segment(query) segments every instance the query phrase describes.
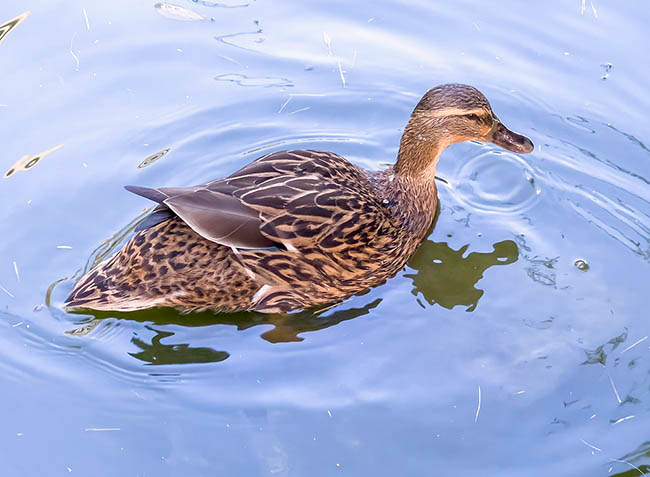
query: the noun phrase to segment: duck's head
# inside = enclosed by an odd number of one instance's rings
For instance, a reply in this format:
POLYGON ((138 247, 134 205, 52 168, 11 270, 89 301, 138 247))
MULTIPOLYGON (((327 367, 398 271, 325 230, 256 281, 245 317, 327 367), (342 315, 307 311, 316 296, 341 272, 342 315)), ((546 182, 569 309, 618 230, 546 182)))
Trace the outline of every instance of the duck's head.
POLYGON ((457 84, 445 84, 429 90, 419 102, 414 111, 402 137, 396 169, 400 172, 421 174, 427 170, 435 171, 435 166, 442 151, 451 144, 468 140, 478 140, 492 143, 516 153, 530 153, 534 148, 533 143, 526 137, 510 130, 504 126, 493 112, 488 101, 482 93, 472 86, 457 84))

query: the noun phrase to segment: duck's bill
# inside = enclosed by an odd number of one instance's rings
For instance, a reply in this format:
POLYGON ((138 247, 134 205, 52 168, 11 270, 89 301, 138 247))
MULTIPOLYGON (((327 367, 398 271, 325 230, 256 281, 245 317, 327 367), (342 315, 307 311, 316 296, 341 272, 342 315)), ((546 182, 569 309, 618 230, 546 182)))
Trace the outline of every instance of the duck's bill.
POLYGON ((497 120, 496 121, 495 125, 490 133, 486 138, 487 141, 513 152, 523 154, 532 152, 534 148, 534 145, 531 140, 524 136, 510 130, 497 120))

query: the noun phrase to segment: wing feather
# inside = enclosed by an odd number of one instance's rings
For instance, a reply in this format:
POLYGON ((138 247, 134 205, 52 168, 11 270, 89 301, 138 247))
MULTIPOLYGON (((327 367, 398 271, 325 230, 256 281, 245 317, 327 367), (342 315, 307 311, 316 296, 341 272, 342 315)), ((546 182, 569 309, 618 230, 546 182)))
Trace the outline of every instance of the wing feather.
MULTIPOLYGON (((336 154, 308 150, 304 151, 283 151, 266 155, 254 161, 228 177, 194 187, 180 188, 167 187, 155 189, 127 186, 130 191, 160 203, 156 210, 171 210, 200 235, 209 240, 232 247, 251 249, 263 249, 283 244, 292 248, 312 248, 320 242, 327 248, 341 247, 359 237, 362 227, 369 229, 382 226, 384 210, 374 199, 374 191, 363 171, 336 154), (374 223, 367 223, 369 216, 374 223)), ((365 230, 371 236, 372 230, 365 230)))
POLYGON ((263 236, 260 232, 261 221, 258 212, 245 206, 236 197, 204 189, 164 199, 164 203, 197 233, 207 239, 227 246, 245 248, 265 248, 274 247, 276 243, 263 236))

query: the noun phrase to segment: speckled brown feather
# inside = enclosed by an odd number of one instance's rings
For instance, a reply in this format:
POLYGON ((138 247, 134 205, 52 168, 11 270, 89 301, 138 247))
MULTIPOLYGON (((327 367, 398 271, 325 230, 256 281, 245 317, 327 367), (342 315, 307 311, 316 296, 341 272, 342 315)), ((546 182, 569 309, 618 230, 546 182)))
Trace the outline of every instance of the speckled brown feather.
POLYGON ((162 306, 188 311, 197 310, 283 312, 336 302, 383 282, 399 271, 426 235, 437 208, 435 168, 440 153, 447 145, 469 137, 488 140, 486 122, 493 115, 486 99, 475 89, 455 84, 430 90, 416 108, 403 136, 396 165, 380 173, 363 170, 336 154, 309 150, 281 151, 261 157, 230 176, 195 187, 153 189, 130 187, 131 191, 158 202, 157 211, 115 256, 101 263, 79 281, 67 300, 67 308, 126 311, 162 306), (454 94, 453 101, 444 101, 444 94, 454 94), (476 117, 467 119, 464 111, 476 117))

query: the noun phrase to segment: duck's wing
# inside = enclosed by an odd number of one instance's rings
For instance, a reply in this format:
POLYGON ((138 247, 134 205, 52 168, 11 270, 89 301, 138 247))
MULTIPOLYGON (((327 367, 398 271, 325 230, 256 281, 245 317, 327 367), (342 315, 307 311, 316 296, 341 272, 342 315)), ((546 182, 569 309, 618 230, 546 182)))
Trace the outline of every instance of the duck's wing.
POLYGON ((125 186, 129 191, 158 202, 160 206, 136 228, 140 230, 150 227, 170 218, 175 215, 180 218, 196 232, 203 237, 214 242, 233 247, 252 249, 274 247, 275 243, 261 235, 260 230, 261 221, 258 213, 253 209, 246 207, 238 198, 223 192, 208 189, 204 186, 183 188, 165 188, 155 189, 132 186, 125 186))
POLYGON ((362 228, 383 215, 383 209, 376 201, 365 173, 340 156, 330 153, 303 150, 278 152, 261 157, 228 177, 195 187, 154 189, 126 186, 130 191, 160 203, 155 213, 173 213, 179 217, 201 236, 217 243, 238 248, 257 249, 279 246, 285 248, 301 248, 317 243, 328 248, 342 245, 338 239, 362 228))

